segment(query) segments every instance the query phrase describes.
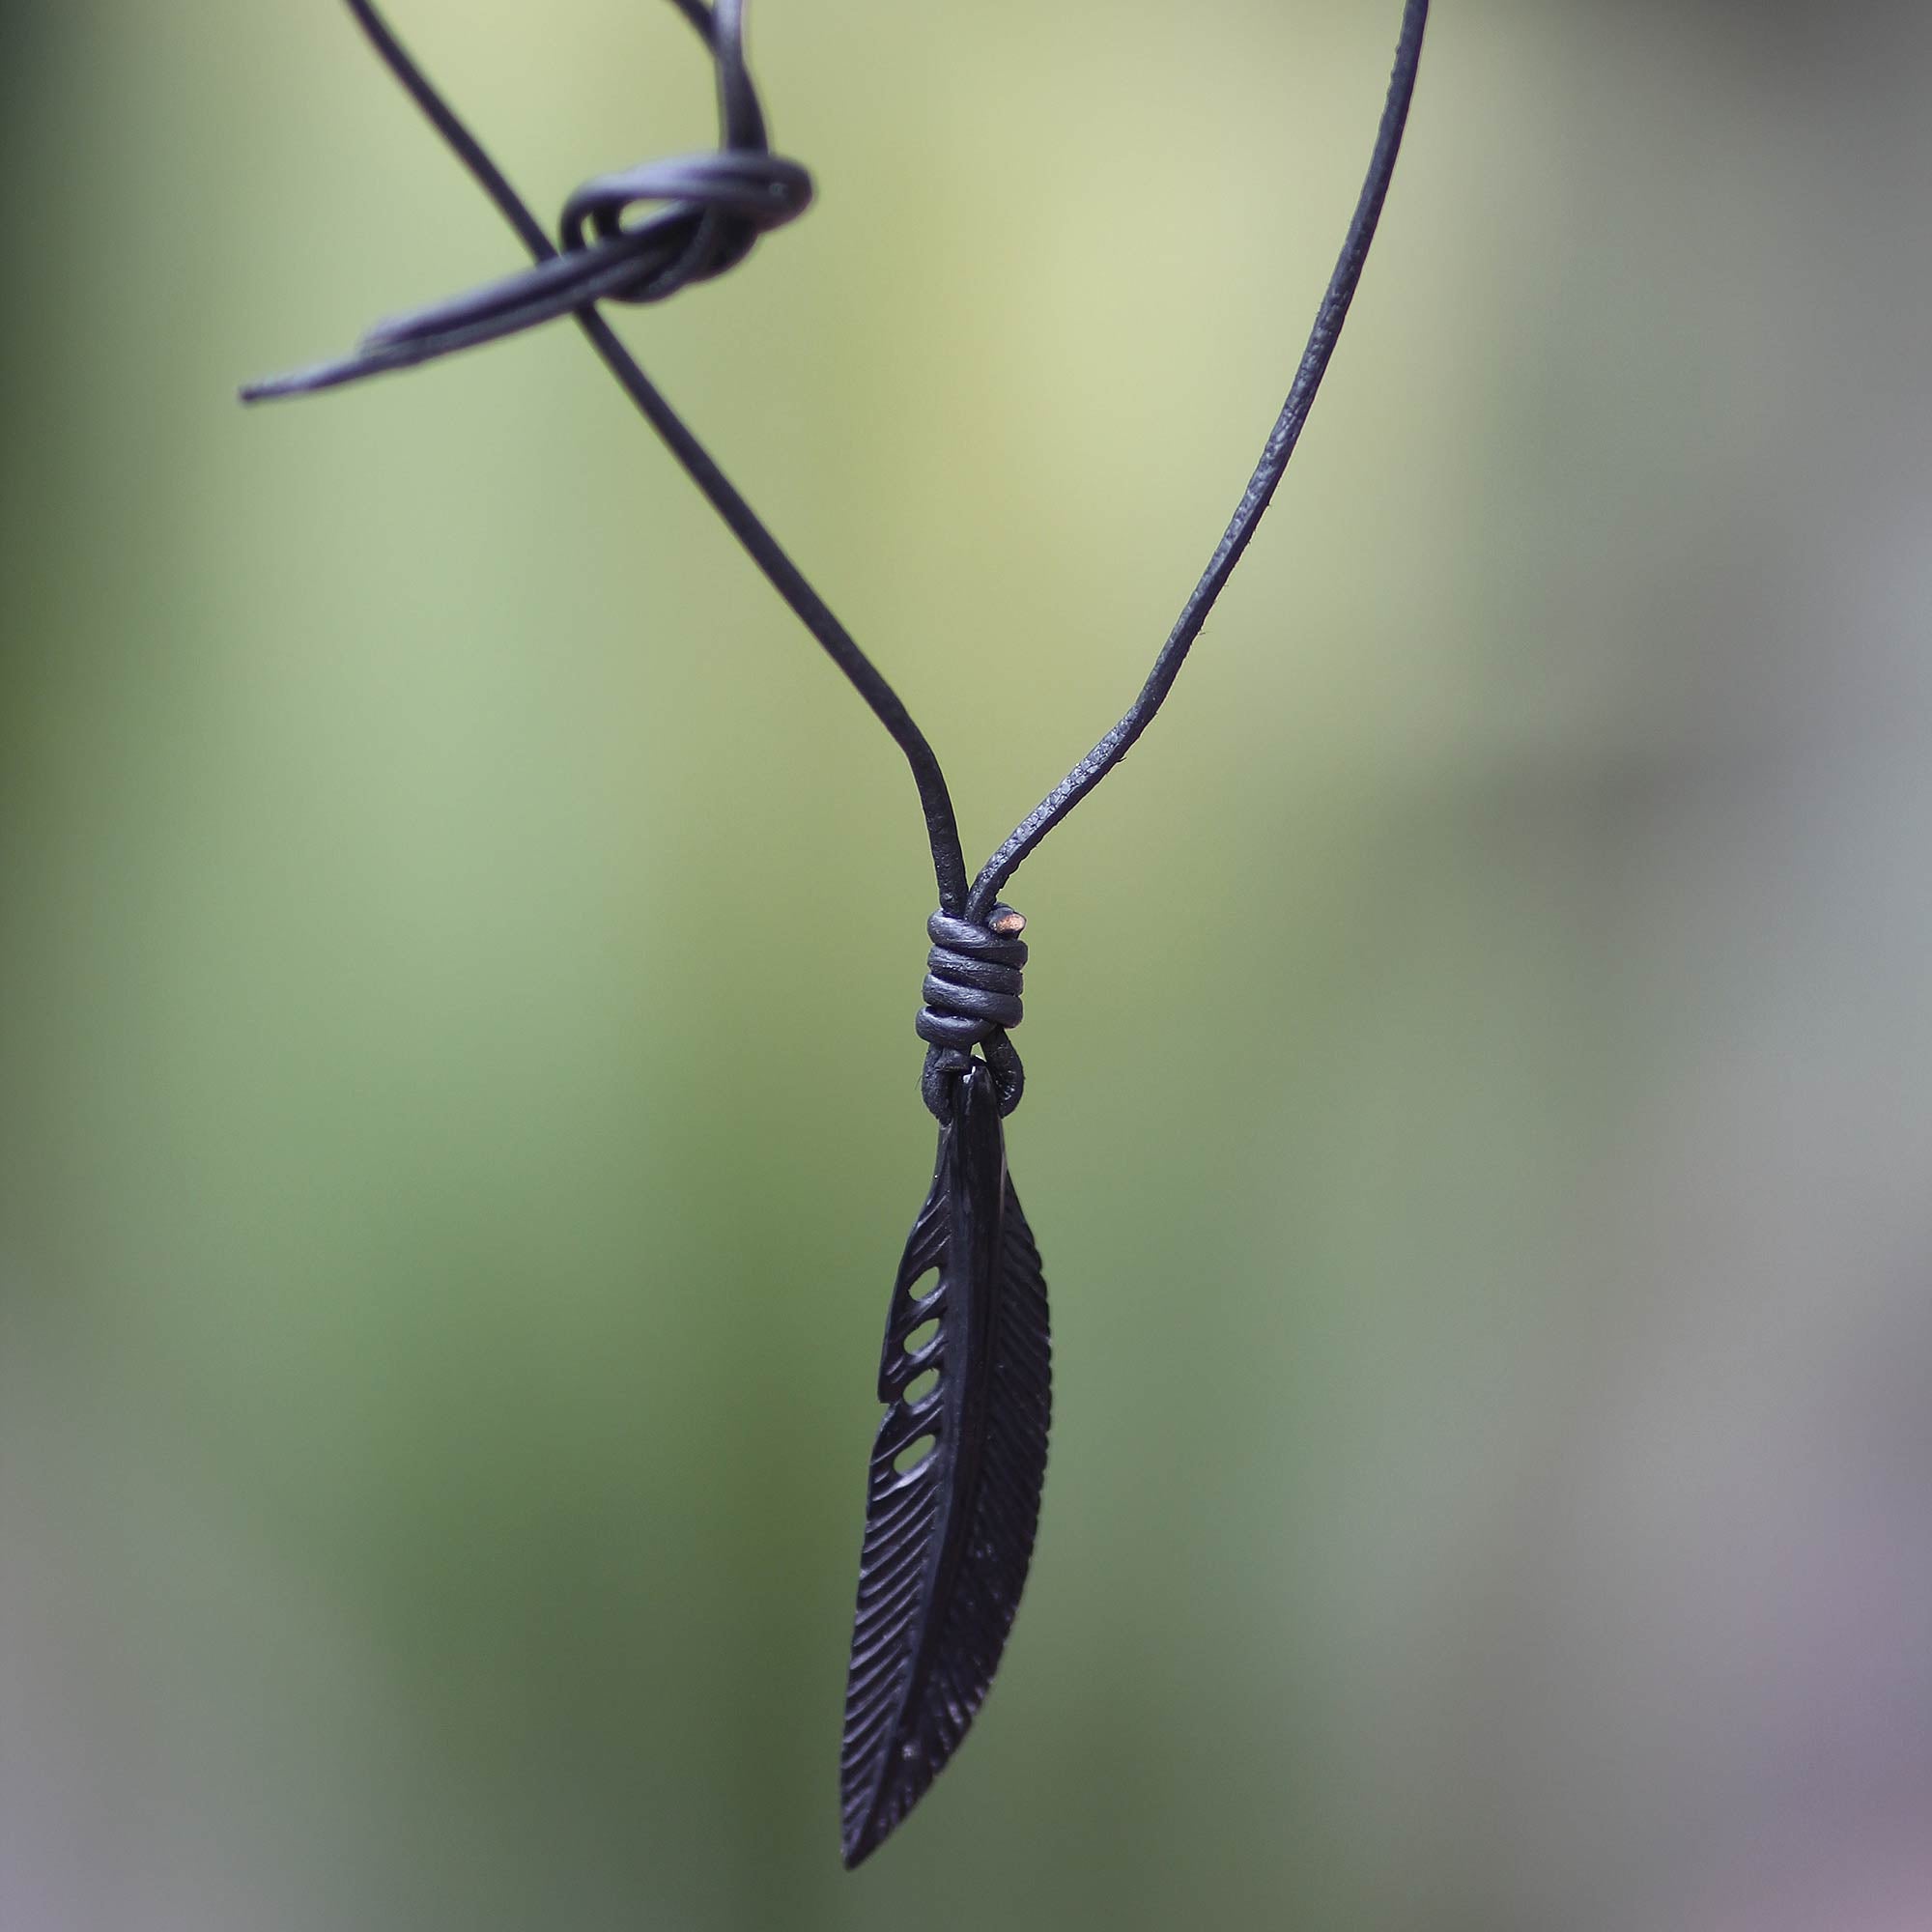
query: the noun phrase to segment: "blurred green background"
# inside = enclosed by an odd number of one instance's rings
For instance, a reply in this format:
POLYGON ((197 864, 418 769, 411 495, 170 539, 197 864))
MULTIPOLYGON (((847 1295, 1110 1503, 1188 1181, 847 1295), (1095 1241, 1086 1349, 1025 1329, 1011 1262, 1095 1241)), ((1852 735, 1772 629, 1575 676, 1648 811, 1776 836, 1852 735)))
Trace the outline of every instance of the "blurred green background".
MULTIPOLYGON (((932 890, 904 767, 566 327, 333 399, 244 414, 238 381, 345 347, 367 320, 514 267, 517 251, 325 0, 15 0, 5 10, 0 743, 0 1922, 11 1932, 1298 1925, 1432 1932, 1899 1932, 1932 1925, 1932 19, 1922 8, 1442 2, 1378 259, 1278 506, 1152 735, 1015 882, 1036 941, 1012 1159, 1056 1298, 1057 1428, 1037 1562, 1007 1662, 972 1740, 911 1824, 859 1875, 838 1867, 835 1764, 879 1324, 932 1152, 911 1029, 932 890)), ((1386 74, 1397 4, 759 4, 751 40, 779 145, 813 169, 820 202, 732 276, 618 324, 925 723, 979 859, 1122 710, 1222 526, 1285 386, 1353 197, 1386 74)), ((408 0, 398 23, 543 210, 587 175, 711 141, 708 71, 668 6, 408 0)))

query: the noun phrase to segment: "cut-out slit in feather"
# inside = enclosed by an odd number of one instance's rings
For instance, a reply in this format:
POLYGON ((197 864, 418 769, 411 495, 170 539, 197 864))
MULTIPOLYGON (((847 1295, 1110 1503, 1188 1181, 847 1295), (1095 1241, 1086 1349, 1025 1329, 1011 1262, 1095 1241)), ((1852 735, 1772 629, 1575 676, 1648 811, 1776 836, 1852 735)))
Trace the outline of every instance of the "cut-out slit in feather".
POLYGON ((1029 1567, 1044 1473, 1051 1397, 1047 1300, 1038 1253, 1007 1174, 997 1093, 989 1070, 978 1061, 959 1080, 952 1118, 941 1127, 932 1189, 911 1234, 895 1283, 883 1347, 879 1394, 888 1406, 873 1446, 847 1697, 842 1766, 843 1853, 848 1867, 865 1860, 907 1814, 955 1750, 982 1700, 1003 1652, 1029 1567), (930 1436, 934 1446, 915 1467, 900 1468, 906 1451, 930 1436))

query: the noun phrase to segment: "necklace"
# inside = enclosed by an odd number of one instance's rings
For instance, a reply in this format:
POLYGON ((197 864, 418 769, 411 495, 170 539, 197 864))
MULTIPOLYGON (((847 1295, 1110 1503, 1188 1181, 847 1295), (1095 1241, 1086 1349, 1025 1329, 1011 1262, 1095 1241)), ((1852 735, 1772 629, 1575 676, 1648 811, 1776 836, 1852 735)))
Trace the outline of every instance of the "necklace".
POLYGON ((1403 137, 1427 23, 1428 0, 1406 0, 1392 78, 1364 186, 1291 389, 1235 515, 1130 708, 970 879, 939 759, 896 695, 621 343, 597 304, 655 302, 741 263, 760 237, 804 213, 813 191, 806 169, 773 152, 743 51, 744 0, 671 0, 712 55, 721 134, 716 151, 653 162, 585 183, 565 204, 559 248, 368 0, 346 1, 377 54, 510 225, 533 259, 528 270, 376 326, 352 355, 244 388, 246 402, 309 393, 413 366, 569 316, 755 563, 888 731, 909 763, 925 824, 939 899, 916 1031, 926 1046, 921 1093, 939 1128, 933 1179, 893 1285, 877 1390, 885 1410, 871 1453, 841 1755, 842 1850, 848 1866, 866 1859, 908 1813, 957 1747, 984 1697, 1009 1634, 1036 1541, 1051 1408, 1047 1294, 1038 1253, 1007 1170, 1003 1122, 1022 1098, 1025 1072, 1009 1034, 1021 1022, 1025 919, 1000 896, 1024 860, 1123 757, 1159 710, 1221 590, 1240 559, 1287 467, 1334 352, 1377 228, 1403 137))

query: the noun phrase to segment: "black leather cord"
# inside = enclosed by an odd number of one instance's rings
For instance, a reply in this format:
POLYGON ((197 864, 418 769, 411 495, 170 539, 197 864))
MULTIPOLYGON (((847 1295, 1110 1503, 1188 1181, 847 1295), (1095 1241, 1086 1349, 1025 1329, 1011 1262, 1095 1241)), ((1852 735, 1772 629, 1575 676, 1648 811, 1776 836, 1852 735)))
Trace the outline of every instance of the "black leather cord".
MULTIPOLYGON (((570 311, 600 358, 776 590, 878 719, 909 763, 920 801, 941 903, 953 912, 964 908, 969 881, 952 802, 938 759, 897 695, 605 321, 591 297, 570 311)), ((345 0, 350 12, 385 67, 511 227, 537 266, 527 276, 543 275, 559 255, 524 199, 397 38, 372 0, 345 0)), ((242 401, 253 402, 309 393, 419 362, 502 335, 506 328, 461 340, 444 339, 425 353, 410 353, 409 339, 384 340, 388 332, 472 301, 514 303, 505 291, 531 292, 531 280, 521 275, 372 331, 372 345, 348 359, 243 387, 242 401)), ((722 131, 726 147, 763 152, 766 128, 743 56, 744 0, 720 0, 715 12, 698 0, 671 0, 711 49, 717 70, 722 131)), ((552 317, 548 307, 526 312, 518 327, 535 327, 552 317)))
POLYGON ((1406 0, 1391 81, 1364 187, 1288 397, 1234 516, 1127 713, 1016 828, 969 886, 952 805, 937 756, 892 688, 610 328, 595 305, 604 299, 647 304, 736 266, 763 234, 798 217, 811 199, 811 180, 798 164, 774 155, 743 53, 743 0, 671 0, 713 53, 721 112, 718 151, 651 163, 585 184, 565 207, 560 253, 496 164, 397 41, 371 0, 346 0, 379 55, 533 255, 531 269, 376 327, 353 355, 244 388, 247 401, 312 392, 437 358, 570 315, 758 567, 879 719, 906 757, 921 800, 941 904, 919 1029, 930 1047, 922 1085, 928 1106, 945 1118, 953 1078, 979 1044, 994 1071, 1003 1114, 1018 1103, 1024 1074, 1006 1029, 1017 1024, 1024 944, 995 929, 1009 915, 997 896, 1029 854, 1125 755, 1160 709, 1221 591, 1245 551, 1288 466, 1337 345, 1382 211, 1408 114, 1428 18, 1430 0, 1406 0), (661 213, 628 225, 624 216, 641 205, 661 205, 661 213))
MULTIPOLYGON (((760 236, 796 219, 810 204, 813 184, 803 166, 770 152, 764 119, 742 53, 743 0, 723 0, 716 17, 699 6, 675 0, 713 54, 719 97, 720 146, 716 151, 645 163, 584 184, 568 199, 560 225, 561 254, 544 244, 533 267, 458 297, 433 303, 375 326, 351 355, 252 385, 242 392, 247 402, 316 392, 474 348, 589 308, 600 299, 644 305, 727 271, 745 259, 760 236), (661 213, 627 224, 632 210, 662 204, 661 213)), ((376 23, 373 9, 356 7, 366 28, 376 23)), ((400 49, 381 31, 378 46, 400 49)))
POLYGON ((576 313, 603 298, 639 304, 662 300, 689 285, 722 274, 742 261, 760 235, 792 220, 810 205, 810 178, 800 165, 774 155, 722 152, 662 160, 592 181, 578 189, 566 206, 562 231, 564 251, 506 278, 380 323, 367 332, 354 355, 252 385, 243 395, 248 402, 317 392, 471 349, 576 313), (663 213, 629 227, 621 219, 632 208, 652 203, 671 204, 663 213))
POLYGON ((1429 0, 1406 0, 1389 88, 1364 186, 1290 391, 1230 525, 1159 652, 1145 685, 1126 714, 1017 827, 979 874, 967 902, 966 917, 982 917, 1027 856, 1125 755, 1158 712, 1221 592, 1248 546, 1287 469, 1337 345, 1375 236, 1398 156, 1415 86, 1429 12, 1429 0))

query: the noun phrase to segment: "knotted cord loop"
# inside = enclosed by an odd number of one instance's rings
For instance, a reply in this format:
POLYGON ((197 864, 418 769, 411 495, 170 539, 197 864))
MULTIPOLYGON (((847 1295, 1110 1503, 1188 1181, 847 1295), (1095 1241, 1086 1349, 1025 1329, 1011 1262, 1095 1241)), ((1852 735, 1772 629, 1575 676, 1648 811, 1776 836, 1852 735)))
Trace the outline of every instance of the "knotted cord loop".
POLYGON ((938 910, 928 919, 927 931, 933 942, 922 989, 924 1004, 915 1020, 916 1032, 929 1044, 921 1086, 927 1108, 942 1120, 950 1118, 951 1102, 948 1081, 971 1064, 971 1047, 980 1045, 995 1078, 1001 1115, 1012 1113, 1022 1095, 1025 1069, 1007 1034, 1023 1020, 1023 971, 1029 948, 1018 936, 1025 926, 1023 916, 1000 902, 991 907, 983 923, 938 910))
POLYGON ((743 261, 760 237, 797 218, 812 201, 812 180, 801 164, 770 152, 764 120, 743 53, 743 0, 719 0, 714 12, 695 0, 673 0, 711 50, 717 71, 721 143, 716 151, 652 161, 586 182, 568 198, 560 224, 561 253, 551 249, 528 269, 375 325, 350 356, 255 384, 242 392, 249 401, 331 388, 389 370, 410 367, 526 330, 611 299, 636 305, 659 301, 689 286, 721 275, 743 261), (661 212, 628 222, 632 211, 654 204, 661 212))

